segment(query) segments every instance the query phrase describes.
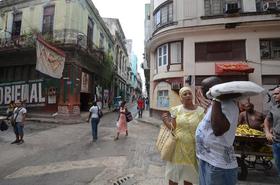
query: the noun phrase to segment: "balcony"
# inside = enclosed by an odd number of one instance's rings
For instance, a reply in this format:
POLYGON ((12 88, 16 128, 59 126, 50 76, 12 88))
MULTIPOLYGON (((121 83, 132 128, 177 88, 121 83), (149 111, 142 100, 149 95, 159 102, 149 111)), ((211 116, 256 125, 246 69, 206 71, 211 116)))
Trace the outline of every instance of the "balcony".
MULTIPOLYGON (((45 41, 55 46, 66 50, 69 49, 76 49, 80 51, 86 52, 89 55, 93 55, 93 56, 103 60, 104 55, 104 51, 103 48, 98 48, 92 41, 88 39, 86 35, 80 32, 73 30, 58 30, 53 32, 53 34, 44 34, 43 37, 45 41)), ((32 49, 34 50, 36 46, 36 35, 42 33, 28 33, 15 38, 0 38, 0 53, 13 52, 20 50, 25 50, 32 49)))

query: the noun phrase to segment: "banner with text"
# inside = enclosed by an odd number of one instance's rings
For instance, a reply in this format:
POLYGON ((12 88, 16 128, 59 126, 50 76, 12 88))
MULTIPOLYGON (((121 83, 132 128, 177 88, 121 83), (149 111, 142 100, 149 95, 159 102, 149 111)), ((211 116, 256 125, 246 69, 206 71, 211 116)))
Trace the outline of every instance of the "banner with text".
POLYGON ((62 76, 65 60, 65 55, 64 51, 54 47, 46 42, 40 37, 37 38, 36 47, 37 61, 36 66, 36 70, 40 71, 41 72, 54 78, 56 78, 60 79, 62 76))

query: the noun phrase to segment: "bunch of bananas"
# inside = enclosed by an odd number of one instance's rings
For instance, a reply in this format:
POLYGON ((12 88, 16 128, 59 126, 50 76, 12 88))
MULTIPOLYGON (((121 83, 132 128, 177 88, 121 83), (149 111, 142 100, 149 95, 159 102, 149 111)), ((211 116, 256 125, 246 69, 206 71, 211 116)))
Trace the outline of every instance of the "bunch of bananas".
POLYGON ((259 131, 251 128, 249 128, 248 124, 242 124, 238 126, 236 131, 236 135, 247 136, 265 136, 264 132, 259 131))

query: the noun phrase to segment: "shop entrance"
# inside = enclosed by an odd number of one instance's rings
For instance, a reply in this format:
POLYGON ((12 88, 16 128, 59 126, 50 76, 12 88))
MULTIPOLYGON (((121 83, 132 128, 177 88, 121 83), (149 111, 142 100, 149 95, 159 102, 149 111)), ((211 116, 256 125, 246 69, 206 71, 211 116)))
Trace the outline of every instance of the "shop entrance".
POLYGON ((92 94, 86 93, 80 93, 80 110, 83 111, 88 111, 91 105, 92 100, 91 95, 92 94))

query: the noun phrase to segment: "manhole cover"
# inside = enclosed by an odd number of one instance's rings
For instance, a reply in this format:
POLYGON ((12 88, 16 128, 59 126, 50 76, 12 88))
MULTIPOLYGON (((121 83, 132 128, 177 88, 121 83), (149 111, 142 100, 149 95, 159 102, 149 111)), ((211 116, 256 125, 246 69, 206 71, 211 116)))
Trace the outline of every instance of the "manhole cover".
POLYGON ((116 181, 112 182, 112 185, 136 185, 136 178, 135 180, 134 175, 126 175, 128 176, 119 177, 116 181))

